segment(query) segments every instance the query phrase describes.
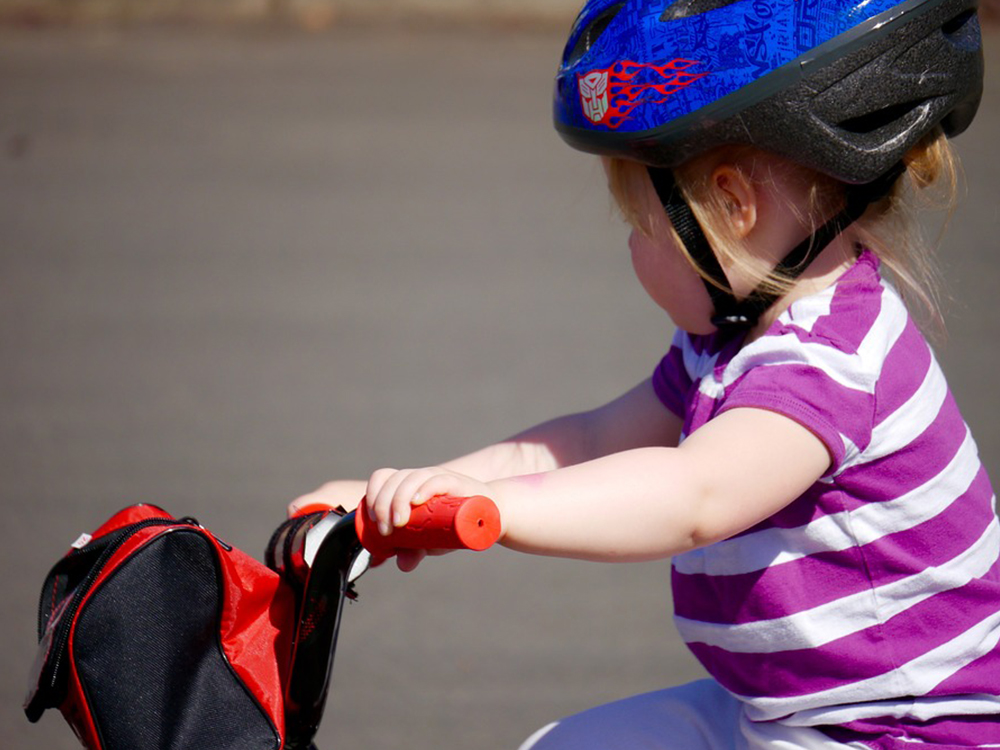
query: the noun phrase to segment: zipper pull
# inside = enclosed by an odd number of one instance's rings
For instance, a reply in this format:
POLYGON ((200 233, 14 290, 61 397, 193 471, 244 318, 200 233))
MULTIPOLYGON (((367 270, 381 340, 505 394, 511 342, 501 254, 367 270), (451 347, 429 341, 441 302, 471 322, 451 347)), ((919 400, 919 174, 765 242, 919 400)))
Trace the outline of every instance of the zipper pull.
POLYGON ((227 552, 233 552, 233 547, 205 527, 195 518, 191 516, 186 516, 181 518, 178 522, 192 525, 197 527, 204 531, 209 535, 227 552))

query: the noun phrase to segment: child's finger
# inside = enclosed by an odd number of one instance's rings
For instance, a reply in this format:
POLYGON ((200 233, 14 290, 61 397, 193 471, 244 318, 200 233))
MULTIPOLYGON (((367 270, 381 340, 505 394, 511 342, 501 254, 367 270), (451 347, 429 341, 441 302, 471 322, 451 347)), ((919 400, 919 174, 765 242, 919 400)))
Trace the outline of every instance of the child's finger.
POLYGON ((396 560, 398 569, 404 572, 410 572, 416 568, 428 553, 424 550, 418 549, 399 549, 396 554, 396 560))
POLYGON ((393 500, 392 523, 395 527, 405 526, 411 515, 411 506, 421 504, 428 498, 422 495, 421 488, 432 478, 440 474, 443 470, 437 467, 427 467, 427 468, 411 471, 397 486, 393 500))
POLYGON ((443 496, 463 497, 475 494, 480 494, 478 487, 473 490, 468 485, 469 480, 464 477, 449 473, 438 473, 426 479, 415 492, 421 501, 413 504, 421 504, 434 497, 443 496))
POLYGON ((392 502, 397 488, 406 476, 405 472, 401 472, 394 469, 385 468, 374 472, 369 481, 367 497, 367 502, 369 517, 375 521, 380 532, 384 535, 391 533, 391 526, 392 502))
POLYGON ((370 517, 374 520, 374 512, 375 502, 383 488, 393 475, 397 473, 396 469, 387 467, 376 470, 371 474, 367 483, 366 490, 367 506, 370 517))

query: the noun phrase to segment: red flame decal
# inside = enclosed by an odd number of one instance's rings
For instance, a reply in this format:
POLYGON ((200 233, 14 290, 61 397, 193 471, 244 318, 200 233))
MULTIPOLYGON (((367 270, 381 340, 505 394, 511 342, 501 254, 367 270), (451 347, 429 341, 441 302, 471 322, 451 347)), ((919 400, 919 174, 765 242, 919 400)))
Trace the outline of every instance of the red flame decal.
POLYGON ((694 66, 699 65, 700 61, 684 59, 674 59, 662 65, 621 61, 606 69, 598 69, 578 77, 581 98, 584 111, 593 122, 615 130, 628 119, 637 107, 648 104, 662 104, 672 95, 707 74, 687 72, 694 66), (594 83, 606 81, 606 87, 594 83), (641 76, 640 82, 633 82, 641 76))

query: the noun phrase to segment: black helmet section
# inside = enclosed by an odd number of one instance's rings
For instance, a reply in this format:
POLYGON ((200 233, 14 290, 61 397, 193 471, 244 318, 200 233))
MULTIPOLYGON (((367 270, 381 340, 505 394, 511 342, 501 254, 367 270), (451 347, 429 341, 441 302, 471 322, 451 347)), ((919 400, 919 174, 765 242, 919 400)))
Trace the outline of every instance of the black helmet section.
MULTIPOLYGON (((840 49, 851 49, 845 55, 806 74, 802 80, 747 108, 726 122, 706 128, 696 143, 686 144, 687 152, 702 151, 710 144, 737 142, 751 133, 751 143, 849 183, 869 183, 887 171, 939 123, 949 136, 964 132, 976 114, 982 93, 984 67, 979 22, 974 0, 943 0, 927 10, 928 2, 921 0, 900 6, 900 15, 882 28, 866 32, 840 49)), ((822 63, 819 59, 805 71, 822 63)))

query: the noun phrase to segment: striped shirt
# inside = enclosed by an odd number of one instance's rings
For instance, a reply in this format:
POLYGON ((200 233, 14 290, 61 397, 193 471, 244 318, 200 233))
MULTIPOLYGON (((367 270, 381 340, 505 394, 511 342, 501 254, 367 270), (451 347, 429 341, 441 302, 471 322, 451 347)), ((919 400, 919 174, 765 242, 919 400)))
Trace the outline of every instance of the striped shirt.
POLYGON ((868 251, 831 288, 795 302, 761 337, 741 349, 739 341, 679 333, 652 377, 659 399, 683 420, 686 436, 728 408, 751 407, 778 412, 806 426, 824 442, 833 460, 827 473, 789 506, 742 534, 674 558, 672 576, 676 624, 693 653, 721 684, 744 701, 750 719, 818 727, 837 740, 862 742, 881 750, 912 750, 916 741, 935 747, 1000 747, 1000 536, 993 491, 972 439, 931 350, 891 286, 880 278, 878 260, 868 251))

